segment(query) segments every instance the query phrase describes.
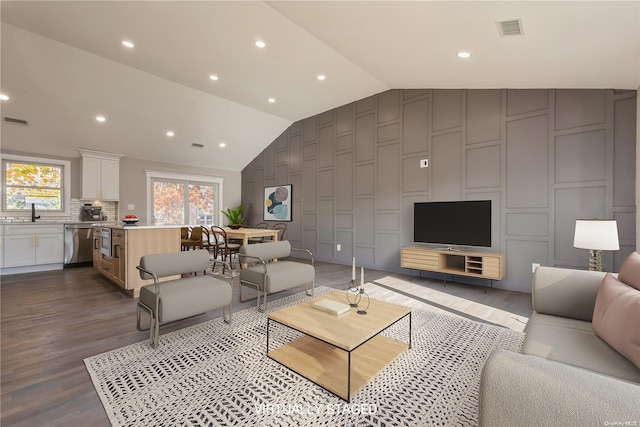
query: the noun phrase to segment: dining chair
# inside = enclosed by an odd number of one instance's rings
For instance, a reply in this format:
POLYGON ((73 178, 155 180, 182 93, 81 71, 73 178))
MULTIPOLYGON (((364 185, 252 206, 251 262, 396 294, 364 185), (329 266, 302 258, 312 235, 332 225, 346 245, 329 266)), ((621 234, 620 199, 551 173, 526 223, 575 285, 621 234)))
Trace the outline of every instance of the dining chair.
POLYGON ((278 236, 278 240, 281 241, 285 240, 285 234, 287 230, 287 224, 282 222, 281 222, 274 224, 272 228, 273 230, 277 230, 279 231, 278 236))
POLYGON ((196 248, 203 249, 203 235, 201 226, 195 226, 190 228, 189 238, 182 240, 182 245, 185 246, 186 250, 190 250, 192 248, 196 248))
MULTIPOLYGON (((242 244, 238 243, 234 243, 229 240, 227 236, 226 232, 222 227, 216 226, 211 226, 211 236, 215 238, 215 244, 217 252, 214 261, 213 267, 215 268, 218 253, 221 257, 223 262, 227 262, 227 256, 229 256, 229 260, 228 263, 231 269, 233 268, 232 263, 233 253, 237 254, 242 244)), ((223 267, 223 275, 226 268, 226 263, 223 267)))
POLYGON ((181 239, 185 239, 188 238, 189 234, 189 227, 181 227, 181 239))
POLYGON ((204 226, 201 226, 202 230, 202 247, 212 253, 215 246, 210 235, 210 232, 208 228, 204 226))
POLYGON ((209 248, 213 255, 213 267, 215 267, 215 263, 219 256, 222 261, 223 255, 221 246, 223 239, 220 237, 218 237, 218 233, 215 232, 214 227, 216 226, 211 226, 209 233, 209 248))
MULTIPOLYGON (((264 236, 260 237, 252 237, 248 239, 248 243, 250 244, 259 243, 263 243, 265 240, 264 236)), ((251 228, 260 229, 268 229, 268 224, 265 222, 259 222, 253 227, 251 228)))
POLYGON ((188 249, 187 246, 188 241, 189 237, 189 227, 181 227, 181 250, 183 251, 188 249))

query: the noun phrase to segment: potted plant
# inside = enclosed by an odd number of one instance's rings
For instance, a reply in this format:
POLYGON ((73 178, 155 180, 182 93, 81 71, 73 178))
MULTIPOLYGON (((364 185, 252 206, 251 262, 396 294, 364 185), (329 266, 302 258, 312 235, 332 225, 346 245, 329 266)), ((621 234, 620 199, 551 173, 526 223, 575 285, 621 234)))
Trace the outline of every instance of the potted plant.
POLYGON ((229 223, 228 222, 227 226, 233 229, 241 228, 245 220, 242 216, 242 205, 241 205, 234 209, 226 208, 228 209, 220 211, 225 215, 229 223))

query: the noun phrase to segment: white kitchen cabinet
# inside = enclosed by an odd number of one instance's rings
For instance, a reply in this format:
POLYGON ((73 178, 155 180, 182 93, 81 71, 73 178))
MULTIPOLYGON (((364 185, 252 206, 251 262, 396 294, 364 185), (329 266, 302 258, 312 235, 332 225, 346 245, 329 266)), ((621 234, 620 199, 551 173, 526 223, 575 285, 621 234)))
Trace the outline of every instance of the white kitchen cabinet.
POLYGON ((118 154, 114 154, 82 149, 78 149, 82 156, 82 199, 89 200, 119 201, 119 160, 122 156, 118 154))
POLYGON ((3 268, 22 267, 27 266, 63 263, 64 232, 62 223, 54 225, 5 225, 3 268))

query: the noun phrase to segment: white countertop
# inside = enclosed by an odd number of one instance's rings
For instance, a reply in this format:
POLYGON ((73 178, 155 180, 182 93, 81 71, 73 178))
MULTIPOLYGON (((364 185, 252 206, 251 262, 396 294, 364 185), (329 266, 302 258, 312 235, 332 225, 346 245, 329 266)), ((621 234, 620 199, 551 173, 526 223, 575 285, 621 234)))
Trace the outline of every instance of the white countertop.
POLYGON ((39 219, 34 222, 28 221, 19 221, 15 220, 11 221, 0 221, 0 225, 56 225, 66 225, 70 224, 75 225, 85 225, 89 226, 105 224, 101 222, 89 221, 83 221, 75 220, 77 221, 67 220, 45 220, 39 219))
POLYGON ((0 225, 36 226, 55 225, 85 225, 95 227, 100 227, 122 229, 149 229, 153 228, 164 229, 191 227, 188 225, 183 225, 179 224, 175 225, 156 225, 141 221, 135 224, 131 225, 126 224, 120 221, 118 222, 108 222, 76 221, 58 221, 36 220, 36 222, 26 221, 4 221, 0 222, 0 225))
MULTIPOLYGON (((157 225, 146 223, 148 222, 139 221, 138 223, 130 225, 121 222, 119 223, 113 223, 105 224, 104 227, 111 228, 131 230, 140 229, 171 229, 176 228, 189 227, 189 225, 157 225)), ((100 223, 95 225, 100 226, 100 223)))

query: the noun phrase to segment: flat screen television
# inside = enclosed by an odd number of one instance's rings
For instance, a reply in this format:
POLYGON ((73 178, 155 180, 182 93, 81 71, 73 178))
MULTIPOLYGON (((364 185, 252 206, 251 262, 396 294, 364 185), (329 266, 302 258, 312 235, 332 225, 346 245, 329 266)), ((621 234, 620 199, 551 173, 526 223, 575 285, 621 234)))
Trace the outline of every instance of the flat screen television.
POLYGON ((414 203, 414 242, 441 244, 451 246, 468 246, 491 247, 491 200, 472 201, 421 202, 414 203))

